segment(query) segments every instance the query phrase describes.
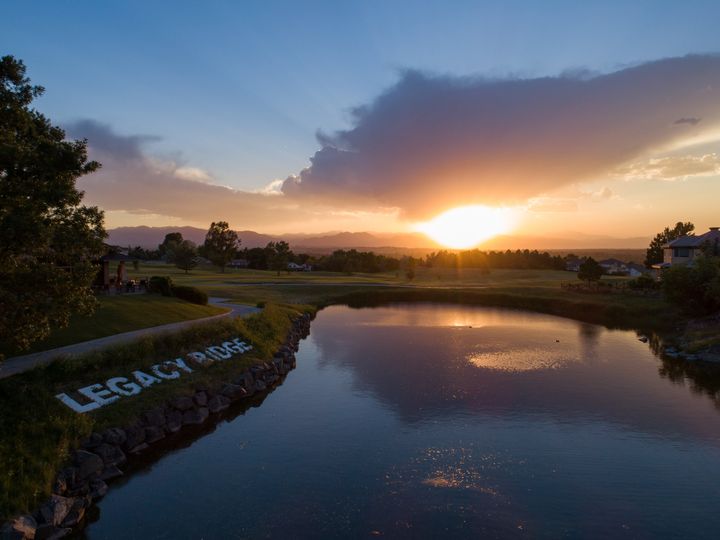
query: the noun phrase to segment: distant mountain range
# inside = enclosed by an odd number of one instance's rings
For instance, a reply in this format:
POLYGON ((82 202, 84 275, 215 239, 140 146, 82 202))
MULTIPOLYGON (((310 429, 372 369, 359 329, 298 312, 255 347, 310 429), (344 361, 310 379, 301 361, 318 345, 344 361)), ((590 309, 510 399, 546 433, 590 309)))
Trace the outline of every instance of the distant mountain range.
MULTIPOLYGON (((320 252, 343 248, 374 249, 384 252, 395 250, 419 250, 426 251, 442 249, 442 247, 421 233, 380 233, 358 232, 334 232, 322 234, 299 234, 269 235, 247 230, 238 232, 243 247, 264 247, 268 242, 282 240, 289 242, 294 251, 320 252)), ((569 233, 567 237, 538 237, 514 235, 500 235, 489 240, 480 245, 481 249, 503 250, 508 249, 532 249, 555 250, 612 248, 621 249, 637 249, 647 247, 650 238, 644 237, 618 238, 606 236, 569 233)), ((190 226, 172 227, 158 227, 138 226, 136 227, 121 227, 109 230, 109 244, 121 246, 141 246, 145 248, 157 248, 167 233, 180 232, 184 238, 199 244, 204 241, 206 230, 190 226)))

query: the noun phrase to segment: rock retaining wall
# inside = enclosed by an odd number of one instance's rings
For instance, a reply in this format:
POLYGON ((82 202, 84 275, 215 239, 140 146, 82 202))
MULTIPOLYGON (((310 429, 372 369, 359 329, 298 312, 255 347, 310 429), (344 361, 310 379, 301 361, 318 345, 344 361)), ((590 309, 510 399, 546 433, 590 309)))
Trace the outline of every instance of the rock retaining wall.
POLYGON ((300 340, 308 336, 312 315, 307 314, 295 319, 285 342, 274 355, 271 361, 252 366, 235 379, 211 388, 197 388, 192 396, 183 395, 172 398, 163 405, 144 412, 139 420, 128 426, 109 428, 101 432, 94 432, 81 443, 81 447, 72 453, 70 462, 57 474, 50 497, 34 514, 17 517, 0 528, 0 539, 27 540, 47 540, 65 537, 81 524, 89 507, 107 493, 109 482, 123 475, 121 467, 151 445, 188 426, 198 425, 213 420, 213 416, 226 409, 233 403, 270 390, 296 365, 295 355, 300 340))

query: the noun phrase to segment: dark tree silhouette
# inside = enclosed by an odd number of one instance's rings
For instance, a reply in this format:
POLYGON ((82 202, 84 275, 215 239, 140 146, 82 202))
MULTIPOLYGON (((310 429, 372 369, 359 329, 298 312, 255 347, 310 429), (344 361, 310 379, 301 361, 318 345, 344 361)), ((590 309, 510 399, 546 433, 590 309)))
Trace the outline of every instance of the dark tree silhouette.
POLYGON ((600 280, 604 272, 602 266, 590 256, 580 265, 578 273, 578 278, 584 281, 592 282, 596 282, 600 280))
POLYGON ((192 242, 188 240, 184 240, 178 243, 173 243, 168 247, 167 256, 167 260, 176 266, 176 267, 184 270, 186 274, 198 265, 198 251, 196 245, 192 242))
POLYGON ((24 350, 33 342, 47 337, 53 327, 66 326, 72 313, 90 314, 97 304, 90 287, 96 272, 91 261, 103 253, 103 240, 106 235, 103 225, 103 214, 98 208, 81 205, 83 194, 74 185, 78 178, 99 168, 99 163, 88 160, 86 140, 74 141, 65 139, 65 132, 31 106, 34 99, 42 94, 45 89, 30 84, 24 64, 10 55, 0 58, 0 261, 0 341, 6 350, 24 350))
POLYGON ((215 265, 220 267, 222 272, 225 272, 225 267, 236 255, 240 245, 240 241, 236 232, 230 229, 227 222, 222 221, 211 223, 210 227, 207 233, 203 247, 203 254, 215 265))

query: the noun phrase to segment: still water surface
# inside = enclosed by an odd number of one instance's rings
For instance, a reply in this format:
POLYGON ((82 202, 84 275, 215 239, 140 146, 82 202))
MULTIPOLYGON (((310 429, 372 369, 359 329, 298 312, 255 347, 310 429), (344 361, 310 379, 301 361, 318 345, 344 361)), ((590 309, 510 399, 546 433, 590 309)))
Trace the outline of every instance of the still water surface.
POLYGON ((421 304, 357 310, 338 306, 320 311, 298 353, 297 369, 258 407, 228 418, 212 432, 150 462, 111 490, 99 506, 99 518, 83 533, 90 539, 166 538, 170 539, 281 538, 586 538, 720 538, 720 413, 711 395, 717 387, 687 379, 686 374, 662 363, 632 332, 616 331, 553 316, 490 308, 421 304))

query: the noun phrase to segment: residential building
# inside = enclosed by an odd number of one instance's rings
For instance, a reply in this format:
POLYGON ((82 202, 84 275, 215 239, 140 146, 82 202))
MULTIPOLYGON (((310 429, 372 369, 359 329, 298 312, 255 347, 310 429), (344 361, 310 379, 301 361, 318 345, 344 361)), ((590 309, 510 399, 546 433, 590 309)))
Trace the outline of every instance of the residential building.
POLYGON ((715 248, 716 252, 720 253, 720 227, 710 227, 708 232, 701 235, 694 235, 684 236, 676 239, 663 246, 664 258, 662 266, 667 266, 679 264, 691 264, 696 257, 701 254, 705 247, 715 248))

